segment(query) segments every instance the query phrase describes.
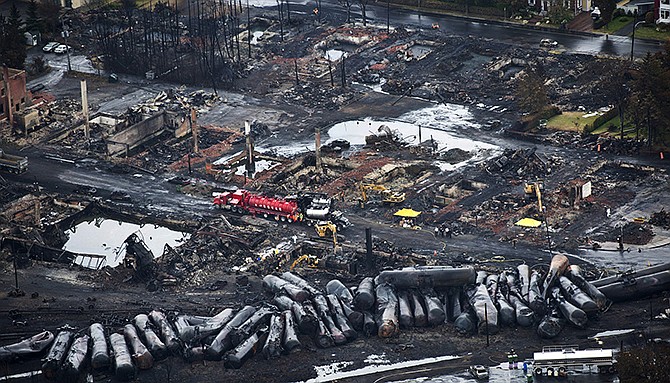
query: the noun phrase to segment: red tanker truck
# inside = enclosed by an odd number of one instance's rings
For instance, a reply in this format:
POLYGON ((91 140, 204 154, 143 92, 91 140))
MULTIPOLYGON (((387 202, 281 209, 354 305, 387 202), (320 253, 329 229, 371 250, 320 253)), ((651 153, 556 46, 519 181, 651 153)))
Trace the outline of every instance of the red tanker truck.
POLYGON ((284 197, 272 197, 254 193, 241 189, 215 194, 213 203, 219 207, 236 213, 260 215, 266 218, 273 218, 278 221, 295 222, 329 220, 336 224, 340 229, 350 225, 349 221, 338 211, 332 210, 332 199, 322 193, 307 193, 296 196, 284 197))

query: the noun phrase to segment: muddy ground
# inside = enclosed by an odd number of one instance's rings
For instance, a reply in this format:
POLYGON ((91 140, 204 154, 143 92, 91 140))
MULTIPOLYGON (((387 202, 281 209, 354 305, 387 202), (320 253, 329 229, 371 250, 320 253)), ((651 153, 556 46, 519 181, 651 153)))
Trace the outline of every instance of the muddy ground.
MULTIPOLYGON (((366 227, 371 227, 379 257, 371 270, 361 265, 357 276, 335 268, 298 270, 320 288, 334 277, 353 287, 364 275, 376 275, 382 268, 422 264, 470 265, 493 272, 524 263, 541 268, 550 260, 545 229, 522 229, 513 224, 524 216, 549 222, 551 251, 570 253, 572 263, 582 264, 591 279, 614 272, 605 259, 592 264, 579 250, 598 243, 603 251, 616 250, 616 232, 625 224, 624 242, 643 265, 644 253, 667 243, 667 231, 647 221, 670 201, 666 164, 626 150, 595 152, 595 140, 572 133, 536 132, 520 140, 507 135, 519 117, 514 100, 515 73, 540 65, 552 79, 551 101, 565 110, 592 111, 604 106, 589 94, 600 58, 512 46, 468 36, 444 36, 443 32, 397 30, 387 35, 385 28, 301 25, 290 33, 282 46, 275 35, 255 49, 258 65, 228 91, 220 91, 210 104, 195 103, 194 86, 178 90, 198 109, 203 154, 191 157, 192 171, 186 165, 191 140, 164 136, 127 157, 107 159, 100 148, 104 131, 99 130, 91 147, 82 144, 80 130, 62 139, 51 135, 56 129, 74 129, 67 124, 76 109, 75 97, 81 76, 89 77, 92 109, 120 115, 140 103, 151 106, 155 96, 175 86, 128 76, 118 85, 80 74, 65 75, 51 91, 64 112, 28 139, 13 137, 12 142, 31 158, 30 171, 20 176, 3 175, 2 236, 38 237, 55 247, 59 239, 36 227, 31 207, 34 199, 40 199, 43 228, 78 211, 53 202, 100 203, 146 222, 170 224, 193 235, 190 241, 163 256, 154 275, 142 278, 122 267, 93 270, 27 259, 4 249, 0 279, 0 344, 6 344, 45 329, 53 330, 66 323, 81 329, 97 320, 115 331, 137 314, 160 308, 167 312, 210 316, 226 306, 236 308, 270 299, 261 289, 260 278, 271 271, 290 268, 291 261, 253 261, 256 256, 293 237, 323 258, 332 253, 331 244, 316 238, 312 228, 226 214, 230 227, 211 206, 211 192, 229 187, 285 194, 296 191, 321 191, 337 198, 337 205, 354 224, 339 234, 344 263, 359 263, 366 227), (240 133, 244 120, 255 120, 257 146, 289 146, 313 140, 315 126, 325 130, 337 122, 374 118, 391 120, 444 102, 466 106, 470 117, 453 125, 452 134, 499 146, 494 150, 457 151, 434 153, 398 142, 326 155, 326 174, 315 174, 313 154, 300 154, 249 181, 222 166, 206 172, 205 162, 242 150, 240 133), (423 211, 418 230, 399 227, 392 207, 372 203, 360 209, 357 185, 363 180, 381 183, 408 194, 404 206, 423 211), (346 88, 330 86, 327 62, 320 51, 323 47, 348 50, 347 67, 351 77, 346 88), (523 182, 544 180, 543 200, 547 213, 538 211, 536 197, 523 194, 523 182), (579 202, 570 198, 570 184, 593 183, 593 195, 579 202), (18 283, 26 296, 9 297, 14 286, 13 257, 19 258, 18 283), (446 222, 456 234, 450 238, 435 237, 433 229, 446 222), (442 170, 436 165, 464 161, 477 159, 455 170, 442 170), (294 84, 292 57, 298 57, 301 84, 294 84), (112 198, 112 191, 123 191, 128 197, 122 201, 112 198), (167 181, 176 175, 187 181, 178 185, 167 181), (214 241, 211 232, 232 235, 214 241), (240 276, 248 276, 249 284, 240 285, 240 276), (382 87, 376 92, 362 82, 382 87)), ((360 337, 352 343, 323 350, 303 337, 303 351, 268 362, 256 355, 239 370, 226 370, 221 362, 186 362, 175 356, 138 375, 138 381, 300 381, 316 377, 315 367, 338 362, 353 362, 347 369, 362 368, 368 355, 382 355, 391 362, 458 354, 461 358, 442 367, 459 372, 474 363, 492 365, 503 361, 511 347, 524 359, 547 344, 532 329, 504 328, 487 342, 485 336, 459 336, 449 324, 435 328, 405 329, 394 339, 360 337)), ((567 327, 551 344, 597 345, 587 338, 599 331, 634 328, 633 336, 605 339, 605 346, 633 345, 650 338, 668 338, 668 321, 650 319, 668 305, 662 294, 652 298, 616 304, 585 329, 567 327)), ((2 374, 7 375, 40 369, 37 360, 2 366, 2 374)), ((110 381, 110 374, 98 374, 93 381, 110 381)), ((378 374, 350 381, 376 381, 378 374)))

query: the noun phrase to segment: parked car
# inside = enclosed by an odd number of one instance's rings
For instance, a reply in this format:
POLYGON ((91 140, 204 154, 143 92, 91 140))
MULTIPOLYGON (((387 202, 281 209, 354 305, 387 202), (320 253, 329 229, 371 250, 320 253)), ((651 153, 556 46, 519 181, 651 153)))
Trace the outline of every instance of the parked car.
POLYGON ((554 40, 550 39, 542 39, 540 43, 540 46, 543 47, 554 47, 558 46, 558 42, 554 40))
POLYGON ((42 48, 43 52, 47 53, 51 52, 61 44, 57 42, 49 42, 42 48))
POLYGON ((45 85, 41 83, 39 83, 29 89, 30 92, 32 93, 36 93, 44 89, 45 89, 45 85))
POLYGON ((469 371, 473 377, 479 380, 488 380, 489 376, 487 368, 481 365, 474 365, 469 367, 469 371))
POLYGON ((71 50, 72 48, 69 46, 64 44, 60 44, 54 49, 54 53, 59 54, 61 54, 71 50))

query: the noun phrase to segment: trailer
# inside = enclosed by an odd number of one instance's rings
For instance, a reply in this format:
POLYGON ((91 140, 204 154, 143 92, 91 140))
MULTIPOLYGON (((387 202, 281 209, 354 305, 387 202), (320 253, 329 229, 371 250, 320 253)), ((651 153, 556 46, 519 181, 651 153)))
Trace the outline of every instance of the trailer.
POLYGON ((0 150, 0 169, 12 173, 20 174, 26 171, 28 167, 28 159, 25 157, 17 156, 8 154, 1 149, 0 150))
POLYGON ((288 197, 268 196, 250 192, 243 189, 238 189, 233 191, 227 191, 220 193, 215 193, 213 203, 222 209, 241 214, 249 214, 291 223, 296 222, 313 223, 325 220, 329 220, 338 226, 338 230, 351 225, 340 211, 332 210, 332 199, 322 193, 305 193, 288 197))
POLYGON ((595 349, 579 350, 577 346, 571 345, 568 346, 544 346, 542 352, 534 352, 533 370, 533 374, 537 376, 565 376, 570 369, 582 369, 587 368, 591 371, 601 373, 616 373, 616 362, 613 349, 595 349))

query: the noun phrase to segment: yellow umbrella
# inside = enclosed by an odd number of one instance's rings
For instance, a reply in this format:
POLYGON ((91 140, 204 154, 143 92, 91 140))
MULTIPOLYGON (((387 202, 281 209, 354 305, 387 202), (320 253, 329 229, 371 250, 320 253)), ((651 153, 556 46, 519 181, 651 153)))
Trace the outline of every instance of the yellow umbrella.
POLYGON ((414 211, 413 209, 405 208, 394 213, 394 216, 402 217, 407 218, 414 218, 418 217, 421 213, 422 212, 414 211))
POLYGON ((515 224, 519 226, 526 227, 538 227, 541 225, 541 221, 536 220, 531 218, 524 218, 515 223, 515 224))

